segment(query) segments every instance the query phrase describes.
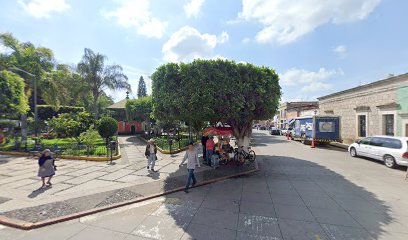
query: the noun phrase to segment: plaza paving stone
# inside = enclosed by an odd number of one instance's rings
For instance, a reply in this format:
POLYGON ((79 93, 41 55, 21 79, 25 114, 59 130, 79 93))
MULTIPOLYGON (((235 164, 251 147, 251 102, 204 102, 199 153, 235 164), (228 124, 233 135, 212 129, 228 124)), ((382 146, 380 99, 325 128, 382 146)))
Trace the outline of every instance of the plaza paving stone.
MULTIPOLYGON (((157 172, 151 172, 146 169, 147 161, 143 155, 145 146, 137 137, 119 137, 123 155, 121 159, 112 163, 100 162, 60 160, 56 161, 58 171, 53 179, 53 188, 38 189, 39 180, 36 176, 37 160, 28 158, 20 157, 0 156, 6 160, 1 166, 2 171, 6 172, 15 169, 20 169, 13 172, 14 176, 2 179, 0 187, 0 216, 34 223, 41 221, 102 207, 106 207, 126 201, 138 199, 185 186, 187 172, 185 166, 179 167, 183 153, 171 156, 159 154, 156 166, 157 172)), ((196 174, 198 182, 206 181, 253 169, 253 165, 245 165, 240 167, 234 166, 223 166, 216 170, 205 166, 197 169, 196 174)), ((200 145, 197 150, 201 152, 200 145)))

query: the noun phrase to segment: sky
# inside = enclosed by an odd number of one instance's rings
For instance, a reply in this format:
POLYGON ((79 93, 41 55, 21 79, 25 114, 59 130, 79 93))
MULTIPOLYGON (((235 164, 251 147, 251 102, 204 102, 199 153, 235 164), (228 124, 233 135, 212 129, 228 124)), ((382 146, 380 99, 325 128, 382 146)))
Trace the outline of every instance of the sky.
MULTIPOLYGON (((221 0, 45 0, 0 0, 0 32, 10 32, 21 41, 52 49, 58 62, 75 65, 81 60, 84 48, 90 48, 107 56, 109 64, 120 64, 128 78, 133 90, 131 97, 136 97, 137 86, 140 75, 145 78, 149 93, 151 93, 151 81, 149 77, 159 65, 169 62, 189 62, 196 58, 207 59, 219 58, 249 63, 273 68, 280 76, 280 84, 283 92, 282 101, 314 100, 318 97, 385 78, 391 74, 397 75, 408 72, 408 13, 408 1, 403 0, 221 0)), ((126 97, 124 91, 108 92, 117 101, 126 97)), ((0 51, 8 51, 4 47, 0 44, 0 51)))

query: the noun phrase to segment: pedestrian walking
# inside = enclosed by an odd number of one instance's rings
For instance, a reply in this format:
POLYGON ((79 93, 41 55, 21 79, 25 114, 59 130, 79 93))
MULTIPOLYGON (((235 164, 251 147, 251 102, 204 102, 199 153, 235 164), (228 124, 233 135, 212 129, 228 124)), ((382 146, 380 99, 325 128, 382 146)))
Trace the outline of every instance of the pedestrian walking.
POLYGON ((42 188, 43 189, 47 187, 51 187, 52 185, 51 180, 52 178, 55 174, 55 169, 56 169, 55 165, 54 160, 49 149, 45 149, 42 153, 38 160, 39 167, 38 176, 41 177, 42 183, 41 189, 42 188), (47 182, 45 182, 46 178, 48 178, 47 182))
POLYGON ((210 136, 206 143, 206 161, 207 165, 211 166, 211 158, 213 154, 215 144, 213 138, 213 136, 210 136))
POLYGON ((186 152, 182 161, 179 166, 181 167, 187 159, 187 163, 188 177, 186 186, 184 190, 187 194, 189 192, 188 190, 192 180, 192 185, 190 186, 194 187, 196 185, 197 181, 194 174, 195 166, 198 165, 196 166, 200 167, 199 159, 198 158, 198 154, 194 147, 194 142, 190 142, 188 146, 188 150, 186 152))
POLYGON ((154 170, 155 162, 157 159, 157 147, 154 142, 154 139, 150 139, 148 142, 147 147, 146 145, 145 155, 147 159, 147 167, 148 171, 150 168, 152 172, 157 172, 154 170))
POLYGON ((209 138, 207 137, 209 136, 202 136, 201 140, 203 155, 203 162, 207 161, 206 160, 206 144, 209 138))

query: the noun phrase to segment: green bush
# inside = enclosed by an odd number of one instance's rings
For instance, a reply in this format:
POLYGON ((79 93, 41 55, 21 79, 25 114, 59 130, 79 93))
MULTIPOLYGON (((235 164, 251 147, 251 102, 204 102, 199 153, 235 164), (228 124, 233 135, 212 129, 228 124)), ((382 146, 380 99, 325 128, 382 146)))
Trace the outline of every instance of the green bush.
POLYGON ((113 136, 114 136, 117 131, 118 127, 118 122, 114 119, 110 117, 102 117, 97 123, 97 128, 98 132, 102 138, 105 138, 106 142, 107 145, 109 141, 109 139, 113 136))
POLYGON ((91 154, 91 152, 95 146, 96 144, 95 139, 101 138, 98 132, 91 126, 91 128, 84 132, 80 134, 79 138, 80 142, 86 146, 87 148, 87 155, 91 154))
POLYGON ((49 122, 50 127, 51 127, 53 132, 57 133, 59 136, 63 136, 75 138, 79 144, 79 137, 81 133, 89 129, 94 122, 92 115, 86 112, 80 112, 78 113, 65 113, 61 114, 57 117, 52 118, 49 122))

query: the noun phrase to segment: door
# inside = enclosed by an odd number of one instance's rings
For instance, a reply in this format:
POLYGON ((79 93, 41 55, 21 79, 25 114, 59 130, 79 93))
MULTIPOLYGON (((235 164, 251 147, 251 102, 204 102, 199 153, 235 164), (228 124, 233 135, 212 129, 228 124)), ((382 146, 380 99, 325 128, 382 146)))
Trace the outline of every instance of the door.
POLYGON ((405 124, 405 137, 408 137, 408 124, 405 124))
POLYGON ((361 139, 358 145, 357 154, 361 156, 371 157, 370 156, 370 152, 369 154, 371 147, 370 145, 371 137, 361 139))
POLYGON ((132 136, 134 133, 135 135, 136 129, 135 125, 132 125, 131 128, 131 132, 132 136))
POLYGON ((384 139, 379 137, 373 137, 370 142, 370 149, 367 149, 368 153, 367 156, 374 159, 381 160, 384 154, 384 139))

